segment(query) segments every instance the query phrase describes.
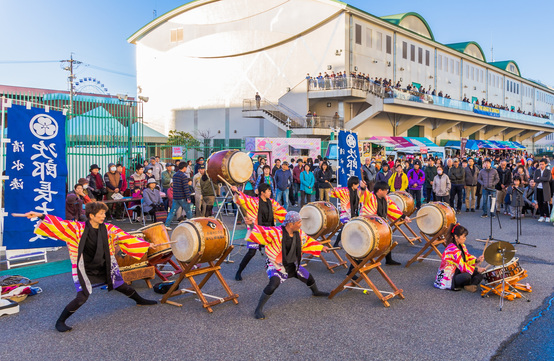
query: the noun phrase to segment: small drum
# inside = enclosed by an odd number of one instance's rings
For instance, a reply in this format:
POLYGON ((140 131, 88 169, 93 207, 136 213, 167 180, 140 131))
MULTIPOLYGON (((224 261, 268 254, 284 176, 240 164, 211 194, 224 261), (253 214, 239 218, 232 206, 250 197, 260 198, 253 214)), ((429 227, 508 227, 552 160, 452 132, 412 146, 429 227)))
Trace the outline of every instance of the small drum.
POLYGON ((185 263, 191 261, 198 253, 202 252, 202 256, 198 262, 201 263, 216 260, 223 254, 229 245, 230 237, 229 232, 224 224, 220 221, 214 218, 197 217, 180 223, 173 231, 171 237, 172 242, 171 246, 174 256, 180 261, 185 263))
MULTIPOLYGON (((122 251, 119 245, 115 245, 115 257, 121 272, 122 272, 139 268, 146 267, 148 264, 146 252, 140 260, 139 260, 127 254, 122 251)), ((140 232, 127 232, 131 235, 136 237, 143 238, 143 234, 140 232)))
POLYGON ((501 266, 496 267, 483 273, 484 279, 487 284, 502 282, 503 272, 505 280, 509 280, 514 277, 515 277, 524 272, 523 268, 519 265, 519 258, 515 257, 508 263, 504 266, 504 273, 503 271, 503 267, 501 266))
POLYGON ((163 222, 158 222, 153 224, 139 229, 138 232, 140 232, 144 235, 144 239, 148 242, 153 245, 160 244, 164 244, 160 246, 151 246, 148 251, 148 259, 151 260, 159 256, 163 256, 171 253, 171 247, 169 243, 170 241, 169 235, 165 226, 163 222))
POLYGON ((213 182, 220 183, 221 179, 217 176, 220 176, 232 185, 239 185, 244 183, 249 180, 253 172, 253 164, 251 158, 245 153, 235 150, 223 150, 212 154, 208 159, 207 164, 207 173, 213 182))
POLYGON ((391 229, 387 222, 378 216, 374 215, 355 217, 345 224, 342 231, 342 246, 347 253, 354 258, 358 259, 362 259, 370 255, 374 258, 379 256, 389 249, 392 243, 392 238, 391 229))
POLYGON ((413 198, 408 192, 402 191, 395 191, 397 192, 392 192, 388 194, 389 197, 406 216, 411 216, 415 210, 415 203, 413 198))
POLYGON ((416 219, 418 228, 425 234, 433 236, 446 229, 453 223, 456 223, 456 215, 454 210, 447 204, 443 202, 431 202, 423 205, 417 213, 417 217, 427 215, 416 219))
POLYGON ((325 235, 335 231, 339 224, 339 214, 337 209, 332 203, 323 201, 312 202, 304 206, 299 212, 302 219, 302 231, 311 236, 318 235, 325 235))

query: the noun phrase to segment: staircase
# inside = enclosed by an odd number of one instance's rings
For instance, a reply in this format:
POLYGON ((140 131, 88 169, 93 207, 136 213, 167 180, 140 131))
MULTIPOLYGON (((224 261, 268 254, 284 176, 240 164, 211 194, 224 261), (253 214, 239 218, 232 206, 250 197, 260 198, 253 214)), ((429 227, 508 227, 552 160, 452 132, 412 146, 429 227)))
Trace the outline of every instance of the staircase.
POLYGON ((255 99, 243 99, 243 116, 246 118, 263 118, 285 131, 289 130, 291 128, 300 128, 304 126, 305 120, 294 112, 287 110, 288 108, 279 106, 263 98, 258 105, 255 99))

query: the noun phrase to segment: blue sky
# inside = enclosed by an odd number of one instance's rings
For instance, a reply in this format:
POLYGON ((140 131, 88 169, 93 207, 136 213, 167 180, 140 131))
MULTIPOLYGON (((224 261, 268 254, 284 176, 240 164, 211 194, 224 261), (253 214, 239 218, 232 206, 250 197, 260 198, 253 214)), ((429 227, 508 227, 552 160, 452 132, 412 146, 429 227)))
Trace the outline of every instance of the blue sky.
MULTIPOLYGON (((125 41, 130 35, 153 19, 153 11, 160 15, 187 2, 174 0, 99 0, 95 1, 69 0, 42 1, 38 0, 0 0, 0 31, 2 38, 0 57, 0 84, 7 85, 61 89, 67 89, 67 72, 62 70, 59 63, 10 63, 14 61, 55 61, 69 58, 73 51, 74 58, 92 66, 82 65, 77 71, 77 78, 94 77, 103 82, 111 94, 123 93, 136 95, 136 81, 134 77, 122 74, 135 74, 135 46, 125 41), (111 72, 98 70, 92 67, 108 68, 111 72)), ((553 34, 550 18, 554 12, 554 1, 482 1, 467 0, 460 2, 430 0, 421 2, 399 0, 395 1, 370 1, 352 0, 347 3, 375 15, 381 16, 411 11, 418 12, 427 20, 438 42, 451 43, 472 40, 478 42, 484 50, 487 60, 491 60, 491 38, 494 45, 494 60, 516 60, 524 77, 539 80, 554 87, 554 74, 550 65, 554 57, 553 34)))

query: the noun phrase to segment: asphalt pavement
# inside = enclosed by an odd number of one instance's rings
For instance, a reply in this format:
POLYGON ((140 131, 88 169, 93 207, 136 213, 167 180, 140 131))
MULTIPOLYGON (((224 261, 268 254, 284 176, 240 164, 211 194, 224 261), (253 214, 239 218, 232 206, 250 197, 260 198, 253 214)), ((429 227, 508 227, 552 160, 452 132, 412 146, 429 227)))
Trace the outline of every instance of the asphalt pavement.
MULTIPOLYGON (((554 269, 554 251, 552 245, 553 226, 530 218, 524 218, 522 242, 532 243, 538 247, 515 245, 521 266, 528 271, 529 277, 523 281, 532 285, 532 293, 523 293, 531 302, 520 299, 505 301, 503 310, 499 311, 499 297, 494 295, 482 299, 479 293, 457 292, 434 289, 433 283, 439 262, 425 261, 404 267, 420 246, 413 246, 395 234, 394 240, 400 242, 392 254, 403 266, 383 266, 386 272, 397 286, 404 290, 405 299, 393 298, 386 309, 374 294, 352 290, 340 292, 333 300, 312 297, 309 289, 297 280, 290 280, 281 285, 265 306, 266 320, 254 320, 253 313, 260 295, 267 282, 263 257, 257 254, 243 273, 243 282, 236 282, 233 278, 246 247, 238 246, 232 254, 233 263, 222 264, 222 273, 233 291, 239 294, 239 304, 226 303, 215 306, 213 314, 208 313, 194 295, 184 295, 171 299, 184 305, 179 307, 164 304, 148 307, 139 307, 119 293, 95 290, 86 304, 66 321, 74 330, 63 334, 55 331, 54 324, 62 309, 75 295, 70 273, 39 279, 43 293, 23 301, 19 315, 0 317, 1 360, 138 360, 208 359, 251 360, 290 360, 294 359, 323 360, 489 360, 494 356, 496 360, 539 360, 552 359, 553 308, 546 310, 553 295, 552 276, 554 269)), ((489 236, 489 219, 481 219, 478 212, 459 214, 459 222, 470 230, 467 243, 470 253, 480 255, 485 244, 474 240, 489 236)), ((331 275, 319 261, 307 265, 321 290, 331 291, 345 278, 345 269, 331 275)), ((515 221, 501 215, 502 230, 493 219, 494 237, 508 241, 515 241, 515 221)), ((220 296, 225 293, 214 276, 204 288, 204 292, 220 296)), ((143 282, 136 282, 132 285, 146 298, 161 299, 143 282)), ((368 274, 380 290, 391 291, 377 272, 373 271, 368 274)), ((67 259, 67 249, 49 254, 49 260, 67 259)), ((134 230, 140 227, 126 222, 113 222, 127 230, 134 230)))

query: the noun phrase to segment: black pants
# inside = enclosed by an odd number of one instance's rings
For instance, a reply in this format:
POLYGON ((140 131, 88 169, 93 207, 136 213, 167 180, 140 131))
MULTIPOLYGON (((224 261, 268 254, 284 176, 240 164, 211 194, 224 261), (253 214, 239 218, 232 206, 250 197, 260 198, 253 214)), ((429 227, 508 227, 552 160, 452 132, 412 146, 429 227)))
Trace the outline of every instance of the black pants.
POLYGON ((461 211, 462 204, 463 200, 463 194, 464 186, 462 185, 455 185, 453 184, 451 189, 450 200, 450 205, 453 209, 454 207, 454 203, 456 195, 458 196, 457 201, 457 205, 456 209, 457 211, 461 211))
POLYGON ((255 256, 257 249, 250 248, 246 253, 241 262, 239 266, 238 273, 242 272, 253 257, 255 256))
POLYGON ((439 196, 435 195, 435 201, 447 203, 449 203, 450 197, 449 195, 441 196, 439 196))
POLYGON ((432 187, 431 188, 427 187, 426 190, 426 203, 432 202, 431 201, 431 200, 435 201, 435 198, 432 187))
POLYGON ((540 217, 550 217, 548 200, 544 198, 544 193, 543 189, 537 189, 537 194, 538 212, 540 217))
POLYGON ((479 209, 481 204, 482 192, 481 184, 479 183, 477 184, 476 193, 476 209, 479 209))
POLYGON ((303 207, 306 203, 310 203, 311 201, 311 194, 307 194, 305 191, 301 191, 301 207, 303 207))
MULTIPOLYGON (((78 309, 88 300, 88 296, 85 295, 83 291, 79 291, 75 299, 73 300, 66 306, 67 310, 73 313, 78 309)), ((128 297, 132 296, 136 292, 133 288, 128 285, 124 283, 124 284, 114 289, 121 293, 122 293, 128 297)))
MULTIPOLYGON (((272 276, 269 281, 268 285, 264 288, 263 292, 267 295, 272 295, 279 286, 281 283, 281 279, 277 276, 272 276)), ((310 273, 307 279, 303 277, 300 273, 297 273, 295 277, 296 278, 305 284, 309 287, 311 287, 314 283, 315 285, 315 280, 311 274, 310 273)))
POLYGON ((416 207, 418 210, 421 206, 421 190, 414 190, 410 189, 409 192, 412 196, 416 202, 416 207))
POLYGON ((483 279, 483 274, 480 273, 475 269, 472 275, 466 272, 462 273, 459 269, 456 269, 452 284, 452 288, 461 288, 467 285, 479 285, 483 279))

